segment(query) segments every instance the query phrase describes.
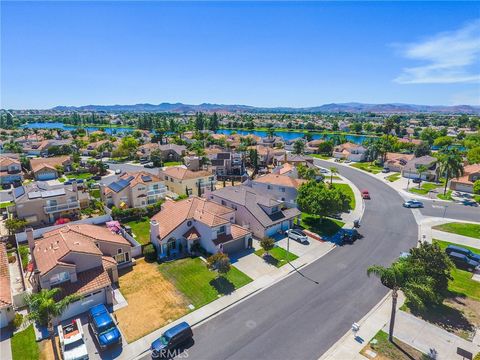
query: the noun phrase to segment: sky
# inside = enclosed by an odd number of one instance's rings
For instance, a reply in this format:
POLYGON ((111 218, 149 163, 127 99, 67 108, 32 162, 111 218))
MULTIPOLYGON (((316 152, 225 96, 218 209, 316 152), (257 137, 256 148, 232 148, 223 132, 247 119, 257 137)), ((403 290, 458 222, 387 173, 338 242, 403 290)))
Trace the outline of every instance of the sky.
POLYGON ((236 104, 271 107, 276 106, 305 107, 335 102, 400 103, 435 105, 480 104, 480 2, 237 2, 147 2, 1 1, 1 107, 11 109, 44 109, 59 105, 160 103, 165 102, 236 104))

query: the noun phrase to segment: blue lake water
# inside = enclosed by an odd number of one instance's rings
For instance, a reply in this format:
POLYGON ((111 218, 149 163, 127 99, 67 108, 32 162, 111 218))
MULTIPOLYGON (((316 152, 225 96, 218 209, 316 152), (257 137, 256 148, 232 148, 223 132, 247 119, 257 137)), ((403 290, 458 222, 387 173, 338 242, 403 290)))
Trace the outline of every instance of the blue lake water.
MULTIPOLYGON (((331 134, 313 133, 311 131, 299 132, 290 132, 278 130, 275 130, 275 134, 285 140, 291 140, 303 137, 307 133, 312 133, 312 138, 315 139, 329 139, 339 135, 331 134)), ((75 130, 77 127, 73 125, 65 124, 58 122, 45 123, 35 122, 23 124, 23 127, 34 129, 52 129, 71 130, 75 130)), ((249 130, 240 130, 220 129, 217 133, 228 135, 235 132, 241 135, 247 135, 251 134, 262 137, 267 137, 267 131, 249 130)), ((346 134, 342 134, 349 142, 360 144, 370 137, 364 135, 346 134)), ((130 132, 136 129, 133 128, 122 127, 104 127, 105 132, 109 134, 114 134, 122 132, 130 132)), ((99 127, 91 126, 85 128, 88 132, 100 130, 99 127)))

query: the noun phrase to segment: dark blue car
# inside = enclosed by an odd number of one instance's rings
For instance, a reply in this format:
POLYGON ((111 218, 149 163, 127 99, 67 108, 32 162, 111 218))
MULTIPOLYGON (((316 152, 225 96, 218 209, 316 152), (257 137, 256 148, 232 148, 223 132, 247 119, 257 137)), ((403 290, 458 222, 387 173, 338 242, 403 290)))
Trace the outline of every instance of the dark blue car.
POLYGON ((472 271, 479 268, 480 267, 480 263, 476 261, 471 259, 467 256, 463 254, 454 252, 450 252, 448 255, 449 257, 456 266, 460 268, 463 268, 469 271, 472 271))
POLYGON ((468 257, 468 258, 477 262, 480 262, 480 255, 474 253, 468 249, 460 246, 453 245, 449 245, 445 250, 446 253, 449 254, 453 252, 457 253, 462 254, 468 257))
POLYGON ((105 305, 101 304, 91 308, 88 313, 89 319, 89 324, 96 338, 101 350, 105 350, 107 348, 113 345, 122 343, 122 338, 117 326, 110 315, 105 305))
POLYGON ((193 337, 193 333, 191 328, 189 324, 185 322, 182 322, 177 325, 169 329, 163 333, 161 337, 156 340, 151 344, 152 356, 153 358, 166 357, 171 357, 173 356, 172 352, 174 352, 178 346, 192 339, 193 337))

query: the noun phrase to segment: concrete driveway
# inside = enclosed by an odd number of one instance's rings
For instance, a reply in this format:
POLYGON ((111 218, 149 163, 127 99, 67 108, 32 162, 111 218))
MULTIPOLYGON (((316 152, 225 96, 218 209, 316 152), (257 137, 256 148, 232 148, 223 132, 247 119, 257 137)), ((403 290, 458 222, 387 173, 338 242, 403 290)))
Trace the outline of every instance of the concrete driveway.
POLYGON ((231 264, 241 271, 254 280, 255 280, 262 276, 270 273, 278 269, 276 267, 266 262, 260 257, 254 253, 255 249, 248 249, 231 255, 231 264))

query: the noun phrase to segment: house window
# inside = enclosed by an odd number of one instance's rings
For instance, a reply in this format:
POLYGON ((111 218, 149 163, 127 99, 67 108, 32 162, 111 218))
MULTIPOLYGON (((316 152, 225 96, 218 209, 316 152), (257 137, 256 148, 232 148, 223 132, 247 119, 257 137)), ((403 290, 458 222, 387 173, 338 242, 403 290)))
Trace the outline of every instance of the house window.
POLYGON ((271 185, 267 185, 267 189, 272 189, 272 186, 271 185))
POLYGON ((65 282, 66 281, 70 280, 70 276, 68 272, 62 272, 57 274, 56 274, 51 277, 50 278, 50 284, 53 285, 65 282))
POLYGON ((272 208, 272 213, 274 213, 278 211, 278 207, 276 206, 272 208))
POLYGON ((118 249, 117 252, 117 254, 121 254, 122 253, 122 249, 118 249))
POLYGON ((281 189, 282 192, 285 192, 286 190, 283 186, 281 189))
POLYGON ((172 251, 170 250, 175 250, 176 248, 176 242, 174 238, 170 238, 168 241, 167 246, 167 250, 172 251))
POLYGON ((226 206, 226 202, 223 200, 222 199, 221 204, 224 206, 226 206))
POLYGON ((224 234, 225 232, 225 227, 224 225, 220 227, 217 232, 217 235, 224 234))

